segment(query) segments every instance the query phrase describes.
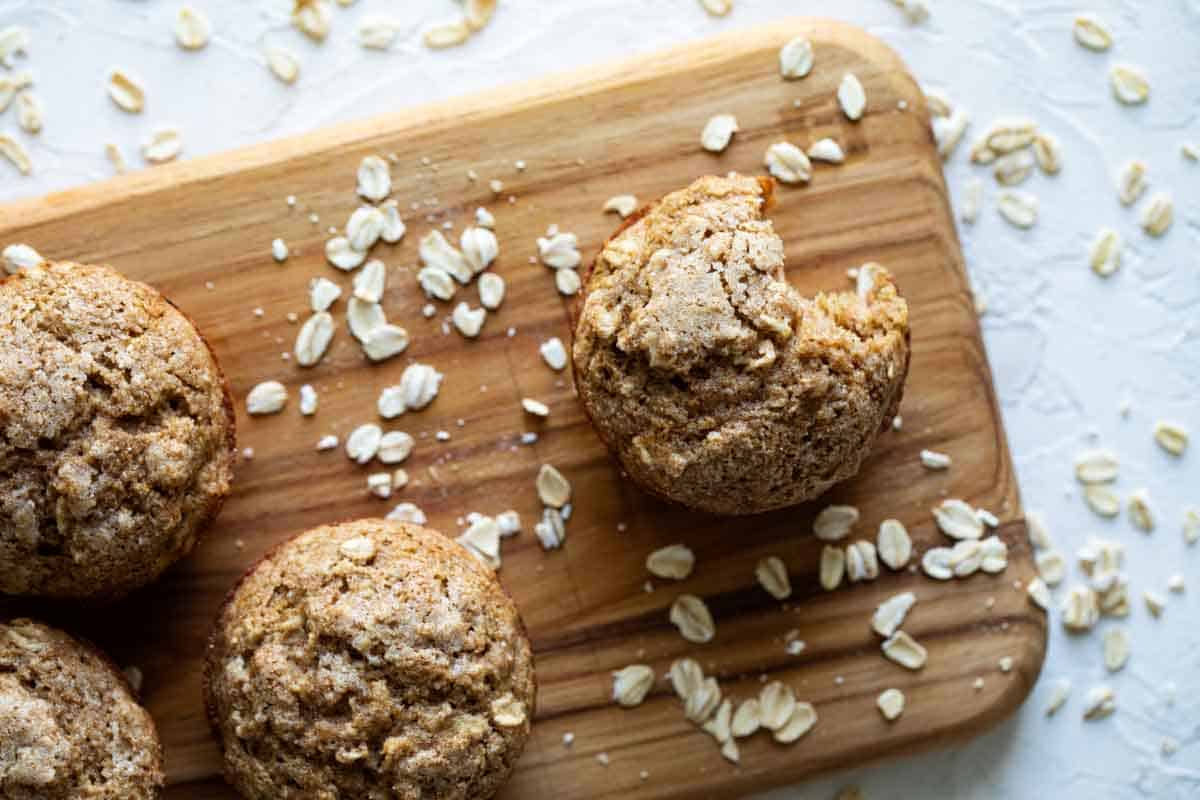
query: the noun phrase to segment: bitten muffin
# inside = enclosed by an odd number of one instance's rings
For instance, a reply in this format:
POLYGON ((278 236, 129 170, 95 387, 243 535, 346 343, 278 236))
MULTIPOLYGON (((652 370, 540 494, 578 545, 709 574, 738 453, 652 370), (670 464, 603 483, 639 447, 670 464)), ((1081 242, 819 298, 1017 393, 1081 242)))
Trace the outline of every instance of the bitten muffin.
POLYGON ((0 796, 6 800, 147 800, 158 797, 164 783, 161 746, 151 716, 136 702, 122 674, 98 650, 62 632, 25 618, 0 624, 0 796))
POLYGON ((856 473, 875 440, 898 410, 909 359, 907 307, 886 270, 876 265, 863 269, 858 293, 841 292, 805 298, 785 281, 783 243, 763 214, 774 184, 769 179, 705 177, 634 215, 606 244, 592 266, 575 330, 573 361, 576 388, 591 422, 632 480, 653 494, 697 510, 725 514, 751 514, 793 505, 810 499, 856 473))
POLYGON ((440 800, 490 798, 510 775, 529 735, 536 694, 531 649, 515 606, 490 570, 459 545, 433 531, 407 523, 370 519, 312 529, 283 544, 259 563, 231 593, 217 620, 207 651, 205 694, 210 720, 223 755, 227 780, 247 798, 391 798, 440 800))
POLYGON ((108 267, 46 262, 0 280, 0 593, 62 597, 118 597, 151 581, 192 548, 202 528, 216 513, 230 489, 235 453, 235 422, 231 397, 215 358, 192 323, 153 288, 125 278, 108 267))

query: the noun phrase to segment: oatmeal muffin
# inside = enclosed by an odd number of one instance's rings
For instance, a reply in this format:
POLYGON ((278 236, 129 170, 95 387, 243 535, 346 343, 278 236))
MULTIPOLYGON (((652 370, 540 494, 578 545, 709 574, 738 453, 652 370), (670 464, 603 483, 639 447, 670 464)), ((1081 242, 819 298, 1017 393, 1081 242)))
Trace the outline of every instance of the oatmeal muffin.
POLYGON ((191 550, 202 528, 216 513, 230 489, 235 449, 235 423, 231 398, 215 358, 191 322, 156 291, 104 267, 62 263, 45 263, 0 280, 0 593, 62 597, 117 597, 149 582, 191 550))
POLYGON ((231 593, 218 618, 207 650, 205 699, 213 729, 223 754, 227 779, 247 798, 390 798, 438 800, 490 798, 509 776, 528 738, 535 697, 531 649, 516 608, 489 569, 459 545, 430 530, 407 523, 370 519, 312 529, 283 544, 248 573, 231 593))
POLYGON ((0 624, 0 798, 7 800, 138 800, 158 797, 163 785, 162 750, 152 719, 134 698, 122 674, 98 650, 61 632, 25 618, 0 624))
POLYGON ((804 297, 784 280, 783 243, 763 214, 773 186, 769 179, 704 177, 632 216, 605 245, 592 266, 575 330, 573 361, 576 386, 587 414, 628 475, 649 492, 694 509, 723 514, 750 514, 792 505, 814 497, 856 473, 878 434, 888 425, 898 409, 909 360, 907 307, 886 270, 874 265, 863 269, 858 291, 804 297))

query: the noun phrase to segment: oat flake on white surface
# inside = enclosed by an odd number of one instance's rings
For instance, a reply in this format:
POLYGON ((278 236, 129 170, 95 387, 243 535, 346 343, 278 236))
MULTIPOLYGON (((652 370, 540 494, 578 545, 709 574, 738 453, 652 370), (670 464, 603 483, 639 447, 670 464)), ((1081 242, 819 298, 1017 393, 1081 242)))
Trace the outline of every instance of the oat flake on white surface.
POLYGON ((956 109, 949 116, 933 118, 932 128, 939 153, 944 160, 950 159, 963 139, 970 122, 969 115, 961 109, 956 109))
POLYGON ((1130 654, 1130 646, 1128 636, 1124 628, 1115 627, 1106 630, 1103 636, 1103 643, 1102 648, 1104 664, 1108 672, 1116 672, 1122 669, 1128 661, 1130 654))
POLYGON ((1108 277, 1112 275, 1121 267, 1122 245, 1120 234, 1111 228, 1102 228, 1097 235, 1090 250, 1089 262, 1092 270, 1100 277, 1108 277))
POLYGON ((1169 421, 1160 421, 1155 423, 1153 434, 1155 440, 1162 449, 1173 456, 1182 456, 1188 448, 1189 436, 1187 429, 1180 425, 1169 421))
POLYGON ((1144 103, 1149 99, 1150 91, 1150 83, 1141 70, 1128 64, 1117 64, 1112 67, 1109 74, 1111 87, 1114 95, 1119 102, 1125 105, 1139 105, 1144 103))
POLYGON ((1027 229, 1032 227, 1036 224, 1038 216, 1038 201, 1035 195, 1023 191, 1003 191, 997 197, 997 209, 1002 217, 1013 226, 1022 229, 1027 229))
POLYGON ((266 65, 272 74, 280 81, 289 85, 295 83, 299 76, 300 70, 300 62, 294 52, 286 48, 274 46, 264 48, 263 53, 266 65))
POLYGON ((198 50, 203 48, 207 45, 211 35, 211 23, 204 12, 191 6, 181 6, 177 12, 174 29, 174 33, 177 44, 184 50, 198 50))
POLYGON ((1113 490, 1102 484, 1089 484, 1084 487, 1084 499, 1089 508, 1097 514, 1104 517, 1116 517, 1121 511, 1121 502, 1119 497, 1113 490))
POLYGON ((1072 29, 1075 40, 1080 45, 1088 49, 1098 52, 1108 51, 1112 46, 1113 38, 1107 27, 1096 17, 1089 15, 1080 15, 1075 18, 1072 29))
POLYGON ((158 128, 151 133, 150 137, 143 142, 141 150, 144 159, 150 164, 160 164, 172 161, 178 157, 182 150, 182 138, 178 130, 171 128, 158 128))
POLYGON ((1169 192, 1159 192, 1149 198, 1141 209, 1139 222, 1146 233, 1154 237, 1161 237, 1170 229, 1174 219, 1174 200, 1169 192))
POLYGON ((1141 488, 1133 491, 1130 495, 1128 502, 1128 513, 1131 521, 1135 527, 1144 532, 1151 532, 1155 526, 1155 517, 1147 489, 1141 488))
POLYGON ((1119 171, 1117 177, 1118 196, 1122 205, 1129 206, 1134 204, 1143 194, 1146 190, 1148 185, 1146 177, 1148 169, 1146 163, 1140 160, 1133 160, 1124 164, 1119 171))
POLYGON ((1045 716, 1053 716, 1066 702, 1070 694, 1072 686, 1070 681, 1064 678, 1056 680, 1052 685, 1050 695, 1044 710, 1045 716))
POLYGON ((733 0, 699 0, 700 4, 709 15, 716 17, 723 17, 728 15, 733 9, 733 0))
POLYGON ((430 27, 424 32, 422 40, 429 49, 443 49, 458 46, 464 44, 470 36, 471 30, 465 18, 462 19, 440 23, 430 27))
POLYGON ((1090 721, 1102 719, 1111 715, 1116 709, 1115 692, 1109 686, 1098 686, 1089 690, 1084 699, 1084 705, 1083 718, 1090 721))
POLYGON ((109 73, 107 87, 109 97, 118 107, 127 112, 136 114, 141 112, 145 106, 146 98, 145 89, 139 81, 120 69, 114 69, 109 73))

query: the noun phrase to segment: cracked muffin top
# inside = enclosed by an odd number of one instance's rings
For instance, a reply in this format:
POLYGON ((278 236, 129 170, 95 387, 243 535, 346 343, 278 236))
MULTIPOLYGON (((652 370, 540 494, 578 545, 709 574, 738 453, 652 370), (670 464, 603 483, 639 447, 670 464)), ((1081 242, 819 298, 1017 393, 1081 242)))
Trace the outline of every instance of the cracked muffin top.
POLYGON ((211 722, 223 753, 227 779, 247 798, 388 798, 453 800, 491 797, 509 776, 528 739, 536 695, 531 650, 517 610, 489 568, 440 533, 406 523, 372 519, 310 529, 268 555, 231 593, 211 635, 206 664, 206 698, 211 722))
POLYGON ((223 377, 212 354, 190 321, 151 287, 127 279, 107 267, 45 263, 0 280, 0 593, 62 597, 117 597, 151 581, 191 549, 203 525, 214 516, 230 488, 235 444, 233 409, 223 377))
POLYGON ((592 423, 630 477, 651 493, 697 510, 727 514, 757 513, 804 502, 855 474, 876 438, 898 410, 909 359, 907 307, 886 270, 875 265, 862 268, 858 291, 804 297, 785 281, 783 243, 763 214, 773 186, 769 180, 732 175, 701 178, 685 189, 673 192, 633 217, 605 244, 590 272, 572 346, 576 387, 592 423))
POLYGON ((124 678, 99 651, 59 631, 24 618, 0 624, 0 798, 7 800, 150 800, 158 797, 164 782, 161 746, 151 717, 134 699, 124 678))

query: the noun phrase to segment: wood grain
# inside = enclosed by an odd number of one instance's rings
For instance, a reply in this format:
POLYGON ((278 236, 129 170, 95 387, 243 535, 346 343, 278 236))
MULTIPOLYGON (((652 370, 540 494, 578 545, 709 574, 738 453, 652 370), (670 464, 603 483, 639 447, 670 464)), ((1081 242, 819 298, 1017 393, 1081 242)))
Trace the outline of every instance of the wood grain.
POLYGON ((104 262, 156 285, 198 321, 220 356, 239 401, 260 379, 277 378, 292 387, 293 404, 278 417, 248 419, 239 407, 240 441, 256 454, 240 467, 234 497, 194 554, 156 585, 112 608, 74 610, 6 600, 0 612, 32 612, 81 632, 145 674, 144 696, 165 740, 171 799, 228 798, 200 704, 200 656, 213 612, 238 575, 276 542, 314 524, 384 512, 388 506, 365 493, 365 473, 339 453, 316 453, 317 438, 375 419, 374 399, 413 359, 434 364, 448 376, 436 403, 391 425, 419 437, 407 467, 413 481, 397 498, 415 501, 445 533, 468 511, 520 510, 528 530, 505 545, 501 577, 521 607, 537 651, 539 706, 533 739, 504 797, 653 798, 735 795, 976 735, 1011 712, 1027 694, 1043 662, 1047 622, 1016 587, 1034 575, 1018 494, 923 98, 897 56, 861 31, 828 21, 796 20, 630 61, 139 173, 0 210, 0 242, 26 241, 51 258, 104 262), (818 544, 807 532, 819 504, 733 521, 667 508, 624 483, 584 419, 566 376, 550 372, 537 355, 538 344, 553 334, 568 340, 567 310, 547 269, 528 263, 538 237, 551 222, 577 233, 587 260, 617 223, 599 209, 609 195, 632 192, 646 201, 714 171, 760 172, 765 146, 784 137, 803 145, 826 135, 839 140, 849 156, 843 167, 818 166, 811 187, 781 189, 772 216, 786 244, 790 280, 806 291, 847 286, 846 268, 876 259, 895 272, 912 308, 913 358, 900 432, 885 435, 860 476, 823 499, 860 506, 864 538, 887 516, 904 521, 921 551, 942 541, 928 510, 945 496, 959 496, 1000 516, 1011 559, 1007 573, 942 584, 909 571, 829 594, 816 587, 818 544), (376 251, 389 267, 386 312, 414 335, 405 357, 369 366, 343 329, 322 364, 306 371, 280 359, 298 330, 284 316, 307 311, 307 281, 319 274, 349 284, 322 259, 326 226, 341 226, 354 206, 354 169, 370 153, 396 153, 395 192, 410 228, 403 243, 376 251), (697 656, 734 698, 756 693, 764 676, 785 680, 819 709, 818 727, 795 746, 778 746, 762 734, 743 742, 740 767, 722 761, 712 740, 687 723, 665 681, 634 711, 610 703, 610 671, 638 661, 663 671, 683 654, 697 656), (413 276, 417 240, 435 221, 466 225, 480 204, 494 209, 508 298, 474 343, 441 331, 446 309, 426 321, 413 276), (920 598, 905 628, 930 649, 929 666, 914 674, 883 660, 868 618, 880 600, 907 589, 920 598), (539 510, 532 479, 542 461, 557 464, 574 483, 577 499, 564 549, 544 554, 529 530, 539 510), (718 622, 718 636, 709 646, 687 646, 667 620, 667 607, 682 590, 705 596, 718 622), (688 580, 644 591, 646 553, 682 539, 697 551, 698 567, 688 580), (815 43, 817 69, 805 80, 785 83, 777 74, 777 47, 800 32, 815 43), (752 565, 772 553, 788 563, 796 595, 782 606, 755 585, 752 565), (735 112, 743 129, 720 157, 701 151, 697 136, 708 116, 735 112), (867 89, 868 113, 857 125, 841 116, 833 94, 844 71, 855 71, 867 89), (875 696, 893 685, 908 695, 908 711, 890 725, 875 711, 875 696), (313 419, 297 414, 294 391, 306 381, 320 389, 321 409, 313 419), (925 446, 952 454, 953 469, 927 473, 916 456, 925 446), (518 400, 526 395, 548 402, 553 414, 541 424, 523 415, 518 400), (282 266, 270 259, 270 241, 285 237, 294 255, 282 266), (809 646, 799 658, 785 654, 784 635, 793 629, 809 646), (504 198, 491 197, 490 178, 505 181, 504 198), (525 429, 541 434, 532 447, 517 444, 525 429), (1013 658, 1013 672, 998 671, 1002 656, 1013 658))

